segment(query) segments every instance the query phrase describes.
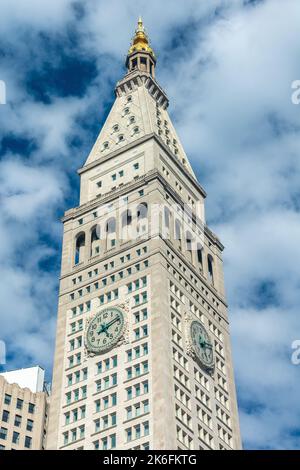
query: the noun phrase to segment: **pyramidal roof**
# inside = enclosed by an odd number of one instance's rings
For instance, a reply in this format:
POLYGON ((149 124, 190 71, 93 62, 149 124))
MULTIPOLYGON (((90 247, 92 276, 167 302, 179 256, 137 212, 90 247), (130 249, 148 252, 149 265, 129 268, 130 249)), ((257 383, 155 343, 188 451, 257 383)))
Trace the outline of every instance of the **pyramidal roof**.
POLYGON ((128 71, 122 80, 117 83, 115 91, 116 95, 115 101, 92 149, 85 164, 88 165, 115 151, 119 150, 146 136, 155 135, 161 142, 184 166, 189 173, 196 178, 168 113, 167 108, 169 103, 166 95, 155 79, 154 74, 156 59, 143 26, 142 20, 139 19, 138 26, 127 56, 126 62, 128 71))

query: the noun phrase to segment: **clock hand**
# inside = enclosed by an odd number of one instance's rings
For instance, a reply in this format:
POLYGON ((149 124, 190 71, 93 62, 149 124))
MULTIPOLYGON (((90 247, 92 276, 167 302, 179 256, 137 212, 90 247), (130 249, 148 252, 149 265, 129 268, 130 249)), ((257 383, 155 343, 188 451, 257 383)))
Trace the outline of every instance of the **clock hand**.
POLYGON ((107 330, 107 325, 104 323, 103 325, 102 323, 98 331, 96 332, 99 334, 103 333, 101 332, 106 332, 107 330))
POLYGON ((107 329, 114 323, 118 320, 118 317, 115 317, 115 318, 106 324, 107 323, 101 324, 101 325, 98 331, 96 332, 99 334, 103 333, 104 331, 108 337, 107 329))
POLYGON ((120 318, 116 317, 114 319, 109 322, 106 326, 108 328, 120 318))

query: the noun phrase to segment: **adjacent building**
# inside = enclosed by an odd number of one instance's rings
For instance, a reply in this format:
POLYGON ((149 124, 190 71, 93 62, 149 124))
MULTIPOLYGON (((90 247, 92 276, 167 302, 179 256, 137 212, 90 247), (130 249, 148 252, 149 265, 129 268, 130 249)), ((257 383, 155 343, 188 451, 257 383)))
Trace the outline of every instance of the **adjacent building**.
POLYGON ((48 396, 44 389, 44 370, 38 366, 29 368, 16 370, 0 374, 0 450, 24 450, 29 449, 36 450, 40 450, 44 449, 47 419, 47 406, 48 396))
POLYGON ((204 213, 205 191, 198 182, 168 113, 169 100, 155 77, 156 57, 140 19, 126 59, 127 72, 115 87, 116 100, 87 160, 79 172, 81 181, 80 206, 65 212, 56 343, 47 444, 47 449, 142 449, 194 449, 240 449, 241 445, 222 266, 222 243, 206 224, 204 213))

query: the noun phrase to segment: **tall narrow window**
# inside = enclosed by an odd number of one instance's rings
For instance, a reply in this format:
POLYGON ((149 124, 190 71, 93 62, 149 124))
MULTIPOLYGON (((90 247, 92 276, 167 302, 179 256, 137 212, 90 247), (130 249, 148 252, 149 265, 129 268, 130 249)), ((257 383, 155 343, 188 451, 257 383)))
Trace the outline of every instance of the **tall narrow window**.
POLYGON ((107 222, 106 226, 107 240, 107 249, 114 247, 116 244, 116 221, 115 217, 111 217, 107 222))
POLYGON ((131 225, 132 221, 132 217, 131 212, 129 209, 122 214, 122 227, 125 227, 131 225))
POLYGON ((188 230, 186 233, 186 247, 189 252, 193 251, 192 250, 192 236, 190 232, 188 230))
POLYGON ((130 234, 131 236, 130 229, 132 222, 132 215, 130 210, 126 210, 122 215, 121 217, 122 231, 122 240, 126 240, 130 239, 130 234))
POLYGON ((85 244, 85 234, 86 233, 82 232, 81 233, 77 235, 76 240, 75 262, 75 264, 78 264, 83 261, 84 250, 85 244))
POLYGON ((93 256, 100 253, 100 226, 98 225, 94 227, 93 227, 91 231, 91 246, 90 255, 93 256))
POLYGON ((208 255, 207 259, 208 267, 208 274, 209 280, 213 285, 214 283, 214 274, 213 259, 211 255, 208 255))
POLYGON ((170 210, 166 207, 164 207, 164 220, 165 226, 168 230, 170 227, 170 210))
POLYGON ((198 243, 197 246, 197 260, 201 267, 202 267, 203 263, 202 249, 203 249, 200 243, 198 243))
POLYGON ((187 252, 190 262, 194 263, 193 262, 193 239, 190 231, 187 231, 186 234, 185 238, 186 240, 186 248, 187 252))
POLYGON ((177 219, 176 218, 175 225, 175 238, 176 240, 180 240, 182 239, 181 230, 181 225, 179 220, 177 219))

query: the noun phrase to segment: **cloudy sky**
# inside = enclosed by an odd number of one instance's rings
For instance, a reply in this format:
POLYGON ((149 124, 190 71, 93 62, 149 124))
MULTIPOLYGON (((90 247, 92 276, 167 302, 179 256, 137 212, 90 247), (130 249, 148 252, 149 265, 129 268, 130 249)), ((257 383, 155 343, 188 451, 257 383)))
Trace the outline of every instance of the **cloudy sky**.
POLYGON ((208 193, 206 212, 209 225, 218 233, 225 246, 225 276, 230 310, 231 328, 243 441, 246 448, 300 448, 299 366, 291 364, 292 342, 300 337, 300 255, 298 242, 300 238, 300 107, 291 103, 291 83, 300 77, 300 0, 163 0, 141 1, 119 0, 0 0, 0 77, 7 85, 7 104, 0 106, 0 268, 1 272, 0 295, 1 339, 7 343, 7 369, 40 363, 51 373, 55 328, 62 228, 59 219, 67 208, 78 205, 79 190, 76 169, 82 166, 113 101, 114 83, 124 75, 124 60, 138 15, 142 14, 158 58, 157 78, 169 95, 171 115, 199 180, 208 193))

